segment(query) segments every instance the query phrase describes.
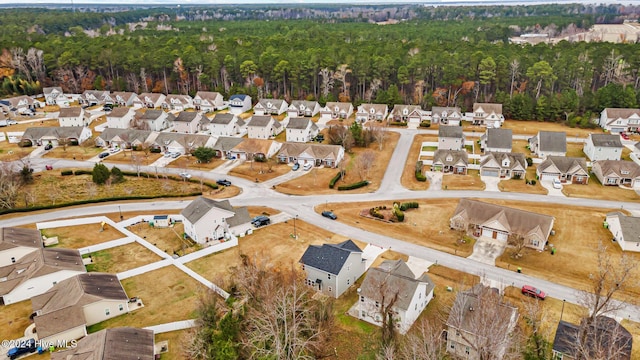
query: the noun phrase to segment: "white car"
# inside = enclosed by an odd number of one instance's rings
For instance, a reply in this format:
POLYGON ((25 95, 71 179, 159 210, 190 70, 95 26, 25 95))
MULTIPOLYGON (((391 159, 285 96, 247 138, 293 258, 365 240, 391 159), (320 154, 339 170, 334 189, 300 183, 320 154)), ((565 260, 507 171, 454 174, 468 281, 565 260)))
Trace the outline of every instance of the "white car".
POLYGON ((310 163, 308 163, 304 165, 303 168, 304 171, 308 171, 314 166, 310 163))
POLYGON ((118 152, 120 149, 118 148, 113 148, 109 149, 109 152, 113 154, 114 153, 118 152))
POLYGON ((178 174, 180 175, 179 176, 186 179, 190 179, 192 177, 191 174, 190 174, 186 172, 182 172, 178 174))
POLYGON ((562 184, 560 180, 556 178, 557 179, 553 179, 552 185, 553 183, 553 188, 558 189, 562 189, 562 184))

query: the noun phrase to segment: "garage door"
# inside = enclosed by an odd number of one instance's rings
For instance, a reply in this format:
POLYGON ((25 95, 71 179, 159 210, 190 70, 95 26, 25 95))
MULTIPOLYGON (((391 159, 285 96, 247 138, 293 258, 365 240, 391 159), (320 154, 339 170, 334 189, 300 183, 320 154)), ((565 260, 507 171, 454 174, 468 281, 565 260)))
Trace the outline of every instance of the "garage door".
POLYGON ((559 178, 559 174, 555 173, 542 173, 540 181, 541 180, 552 180, 558 178, 559 178))
POLYGON ((490 238, 495 238, 493 237, 498 235, 493 233, 497 233, 493 231, 493 230, 485 228, 483 228, 482 232, 482 236, 490 238))
POLYGON ((184 150, 186 150, 182 147, 172 146, 168 146, 167 148, 167 152, 176 152, 182 154, 184 154, 184 150))
POLYGON ((481 173, 482 176, 498 177, 498 170, 483 169, 481 173))

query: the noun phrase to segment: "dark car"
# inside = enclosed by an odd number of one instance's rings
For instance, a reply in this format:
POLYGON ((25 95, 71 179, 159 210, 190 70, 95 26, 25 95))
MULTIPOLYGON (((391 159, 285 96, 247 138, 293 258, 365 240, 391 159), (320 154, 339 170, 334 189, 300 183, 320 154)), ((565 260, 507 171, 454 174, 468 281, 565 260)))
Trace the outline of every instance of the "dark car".
POLYGON ((322 216, 336 221, 337 217, 332 211, 323 211, 322 214, 322 216))
POLYGON ((315 137, 315 141, 319 142, 323 142, 324 140, 324 135, 320 134, 315 137))
POLYGON ((44 149, 47 150, 51 150, 53 147, 54 146, 50 143, 47 144, 47 146, 46 144, 44 149))
POLYGON ((113 106, 111 105, 107 105, 109 104, 103 106, 103 111, 108 112, 113 110, 113 106))
POLYGON ((33 353, 36 352, 37 348, 36 344, 35 339, 31 339, 27 340, 20 340, 18 346, 12 348, 7 352, 7 356, 11 359, 15 359, 22 355, 29 353, 33 353))
POLYGON ((225 179, 220 179, 216 181, 216 185, 217 184, 221 186, 231 186, 232 184, 231 182, 225 179))
POLYGON ((534 297, 538 299, 543 300, 546 298, 546 294, 542 291, 532 286, 528 285, 524 285, 521 290, 523 294, 529 296, 534 297))
POLYGON ((297 171, 300 167, 299 163, 295 163, 292 168, 293 171, 297 171))
POLYGON ((109 153, 108 152, 104 152, 100 154, 97 156, 101 159, 105 158, 109 156, 109 153))
POLYGON ((269 217, 262 215, 254 217, 251 222, 255 227, 259 227, 263 226, 268 225, 270 224, 270 220, 269 217))

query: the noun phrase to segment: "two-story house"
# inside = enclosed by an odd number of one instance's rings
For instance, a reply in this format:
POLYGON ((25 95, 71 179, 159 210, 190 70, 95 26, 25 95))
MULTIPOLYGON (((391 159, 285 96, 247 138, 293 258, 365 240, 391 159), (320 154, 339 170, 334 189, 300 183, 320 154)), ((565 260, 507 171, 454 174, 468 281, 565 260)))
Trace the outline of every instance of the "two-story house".
POLYGON ((114 104, 121 107, 130 107, 134 106, 134 103, 138 97, 137 93, 131 92, 118 91, 112 93, 111 96, 114 100, 114 104))
POLYGON ((223 97, 220 93, 216 92, 204 91, 198 91, 193 99, 194 106, 196 110, 206 112, 210 112, 222 109, 226 107, 223 97))
POLYGON ((140 93, 137 97, 133 102, 133 107, 137 109, 145 108, 150 109, 157 109, 161 108, 165 100, 166 96, 161 93, 140 93))
POLYGON ((636 132, 640 127, 640 109, 636 108, 604 108, 599 119, 599 125, 603 128, 614 134, 625 132, 636 132))
POLYGON ((45 98, 45 104, 51 106, 56 105, 62 107, 68 107, 70 102, 66 95, 64 93, 61 87, 43 87, 43 94, 45 98))
POLYGON ((640 165, 632 161, 614 160, 600 160, 592 163, 592 172, 603 186, 624 186, 634 188, 640 187, 640 165))
POLYGON ((99 105, 103 105, 107 103, 107 99, 110 99, 110 92, 105 90, 86 90, 79 96, 78 100, 81 105, 89 107, 99 105))
POLYGON ((224 239, 228 240, 233 237, 227 220, 235 216, 235 212, 222 202, 210 199, 200 196, 195 199, 186 207, 180 212, 183 217, 184 229, 185 234, 191 239, 199 244, 205 245, 213 241, 224 239))
POLYGON ((162 110, 152 110, 150 109, 145 111, 137 110, 134 119, 134 123, 139 123, 138 129, 142 130, 161 131, 166 129, 173 125, 173 121, 175 118, 175 116, 162 110))
POLYGON ((68 341, 79 339, 87 335, 86 327, 109 319, 118 316, 129 313, 129 298, 116 275, 104 273, 83 273, 59 282, 48 291, 31 299, 34 316, 33 319, 39 339, 49 342, 68 341))
POLYGON ((588 359, 627 360, 632 360, 632 351, 633 337, 630 332, 614 319, 606 316, 600 315, 595 318, 594 323, 588 325, 583 318, 579 325, 560 320, 557 327, 552 349, 552 358, 563 360, 588 359))
POLYGON ((444 126, 438 128, 438 150, 460 150, 464 149, 465 137, 461 126, 444 126))
POLYGON ((291 142, 308 142, 313 140, 318 134, 319 129, 315 123, 311 119, 307 118, 295 117, 297 118, 290 118, 286 127, 286 141, 291 142))
POLYGON ((390 114, 391 121, 396 122, 402 122, 406 123, 410 122, 413 123, 421 123, 423 116, 421 107, 417 105, 412 105, 396 104, 392 110, 390 114))
POLYGON ((502 104, 492 103, 474 103, 473 108, 473 124, 478 125, 490 127, 497 128, 501 127, 505 120, 502 111, 502 104))
POLYGON ((365 271, 366 269, 365 259, 362 258, 362 251, 352 240, 347 240, 338 244, 310 245, 302 256, 299 262, 302 264, 302 268, 306 273, 306 284, 312 287, 318 291, 330 297, 337 298, 356 282, 365 271))
POLYGON ((291 104, 287 110, 287 117, 312 117, 317 115, 320 111, 321 107, 317 101, 297 100, 293 100, 291 104))
POLYGON ((527 164, 524 154, 507 152, 485 152, 484 156, 481 157, 480 168, 480 175, 484 176, 506 178, 519 179, 523 179, 525 176, 527 164))
POLYGON ((320 118, 326 120, 346 119, 350 117, 353 113, 353 104, 346 102, 327 102, 325 107, 321 108, 320 113, 320 118))
POLYGON ((589 175, 585 158, 568 157, 560 156, 548 156, 536 169, 536 173, 540 181, 559 179, 562 183, 577 184, 581 184, 585 185, 588 183, 589 175))
POLYGON ((272 138, 276 136, 282 132, 284 128, 281 123, 271 116, 269 115, 263 116, 255 115, 250 118, 247 124, 247 133, 249 138, 260 139, 267 139, 272 138))
POLYGON ((378 121, 380 122, 384 120, 388 117, 388 106, 385 104, 362 104, 358 106, 356 113, 356 121, 363 123, 370 121, 378 121))
POLYGON ((7 108, 13 110, 17 114, 22 114, 31 113, 41 104, 29 96, 25 95, 21 95, 14 97, 8 98, 2 100, 8 102, 10 106, 7 108))
POLYGON ((188 111, 183 111, 178 114, 173 121, 174 131, 181 133, 194 134, 202 130, 203 122, 203 116, 200 112, 188 111))
POLYGON ((488 128, 485 133, 481 136, 480 141, 480 146, 482 151, 487 152, 506 152, 508 153, 512 151, 512 130, 510 129, 488 128))
POLYGON ((253 110, 255 115, 280 115, 286 112, 289 106, 285 100, 279 99, 259 99, 258 103, 254 106, 253 110))
POLYGON ((405 334, 417 319, 433 297, 434 283, 426 273, 416 276, 403 260, 385 260, 378 266, 369 269, 359 291, 359 297, 357 305, 358 319, 363 320, 378 326, 382 326, 384 317, 391 315, 391 320, 401 334, 405 334))
POLYGON ((230 97, 228 102, 229 112, 236 115, 249 111, 252 107, 252 100, 249 95, 241 94, 237 94, 230 97))
POLYGON ((435 124, 457 126, 461 126, 462 115, 461 111, 459 107, 433 107, 431 113, 432 122, 435 124))
POLYGON ((584 144, 583 151, 588 158, 592 161, 607 160, 620 160, 623 148, 623 146, 619 135, 609 134, 590 134, 584 144))
POLYGON ((566 132, 543 131, 539 131, 537 135, 528 139, 530 151, 540 158, 544 158, 548 156, 565 156, 567 151, 566 132))
POLYGON ((88 335, 80 340, 72 347, 51 353, 51 360, 65 360, 76 359, 97 360, 101 359, 136 360, 152 360, 157 359, 156 356, 154 342, 154 331, 152 330, 127 327, 112 328, 104 329, 88 335))
POLYGON ((131 123, 135 116, 135 109, 128 107, 115 107, 111 112, 106 115, 107 125, 108 128, 129 129, 131 125, 131 123))
POLYGON ((208 126, 210 134, 213 136, 234 136, 240 134, 245 125, 244 121, 236 115, 229 113, 217 113, 210 121, 208 126))
POLYGON ((79 127, 86 126, 90 124, 91 118, 85 118, 85 111, 80 107, 74 106, 76 107, 61 108, 59 112, 58 118, 58 122, 60 127, 70 127, 75 126, 79 127))
POLYGON ((177 94, 168 94, 165 98, 161 108, 172 111, 177 111, 181 112, 190 109, 194 108, 193 98, 189 95, 177 94))

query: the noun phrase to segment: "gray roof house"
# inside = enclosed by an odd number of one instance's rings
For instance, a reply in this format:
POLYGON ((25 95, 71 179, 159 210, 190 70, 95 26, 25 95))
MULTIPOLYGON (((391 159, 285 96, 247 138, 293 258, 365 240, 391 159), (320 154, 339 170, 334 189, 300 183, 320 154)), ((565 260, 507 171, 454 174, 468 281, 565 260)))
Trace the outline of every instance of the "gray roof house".
POLYGON ((215 242, 221 240, 235 240, 237 245, 237 239, 234 231, 239 235, 246 234, 250 229, 250 219, 247 212, 243 210, 237 210, 232 207, 228 200, 222 201, 217 201, 200 196, 195 199, 186 207, 182 211, 185 234, 194 241, 200 244, 211 245, 215 242))
POLYGON ((422 312, 433 297, 434 283, 427 274, 414 274, 403 260, 385 260, 377 267, 369 269, 359 291, 359 297, 357 305, 357 312, 358 318, 378 326, 382 326, 381 304, 384 308, 391 307, 394 325, 400 333, 405 334, 422 312))
POLYGON ((382 121, 386 119, 388 115, 388 106, 385 104, 362 104, 357 107, 356 116, 356 121, 363 123, 369 121, 382 121))
POLYGON ((438 150, 460 150, 464 149, 465 137, 461 126, 443 126, 438 128, 438 150))
POLYGON ((107 128, 95 138, 96 146, 105 147, 118 147, 122 149, 127 149, 144 145, 144 144, 148 144, 154 135, 154 132, 147 130, 125 129, 113 128, 107 128))
POLYGON ((598 359, 617 360, 630 360, 632 355, 632 350, 633 338, 629 331, 620 324, 614 319, 604 316, 597 316, 594 324, 590 325, 590 329, 586 330, 586 337, 584 344, 580 344, 580 334, 582 326, 587 326, 583 320, 581 325, 577 325, 561 320, 558 325, 552 348, 553 359, 576 359, 589 358, 593 356, 598 359))
POLYGON ((316 115, 320 112, 320 106, 317 101, 293 100, 287 110, 287 117, 312 117, 316 115))
POLYGON ((197 111, 212 112, 210 111, 219 110, 227 106, 224 102, 223 97, 220 93, 216 92, 204 91, 198 91, 193 99, 194 106, 197 111))
POLYGON ((565 132, 539 131, 537 135, 528 140, 531 152, 542 158, 549 156, 565 156, 567 151, 566 134, 565 132))
POLYGON ((270 115, 253 115, 247 124, 247 128, 248 138, 259 139, 267 139, 272 138, 281 133, 284 129, 281 123, 270 115))
POLYGON ((623 148, 623 146, 619 135, 607 134, 590 134, 584 144, 583 151, 588 158, 592 161, 607 160, 620 160, 623 148))
POLYGON ((212 147, 216 152, 216 156, 221 157, 227 157, 234 148, 245 140, 244 138, 234 137, 220 136, 212 147))
POLYGON ((26 255, 39 249, 43 248, 43 241, 39 230, 13 227, 6 227, 4 228, 0 228, 0 267, 8 266, 26 255))
POLYGON ((299 262, 302 264, 302 268, 306 273, 306 284, 311 287, 324 294, 331 297, 337 298, 359 279, 366 269, 365 259, 362 258, 362 251, 352 240, 347 240, 338 244, 310 245, 302 256, 299 262))
POLYGON ((527 164, 524 154, 507 152, 486 152, 484 156, 481 158, 480 169, 480 176, 487 176, 505 178, 523 179, 525 176, 527 164))
POLYGON ((254 107, 254 115, 280 115, 287 111, 289 105, 285 100, 279 99, 259 99, 258 103, 254 107))
POLYGON ((318 134, 319 130, 318 126, 312 120, 308 118, 298 117, 290 118, 286 127, 286 140, 290 142, 307 142, 312 141, 314 137, 318 134))
POLYGON ((80 144, 89 139, 92 134, 90 129, 86 127, 79 127, 74 126, 70 127, 30 127, 25 130, 20 141, 24 145, 31 146, 47 144, 51 144, 55 146, 59 145, 62 141, 68 141, 67 145, 74 144, 80 144))
POLYGON ((433 106, 431 112, 432 122, 436 124, 456 126, 460 126, 460 123, 463 115, 459 107, 437 107, 433 106))
POLYGON ((209 131, 212 136, 234 136, 241 133, 241 129, 245 126, 245 121, 236 115, 229 113, 217 113, 209 122, 208 127, 209 131))
POLYGON ((536 174, 541 181, 547 180, 560 179, 560 182, 574 184, 587 184, 589 179, 589 175, 585 158, 581 158, 558 156, 548 156, 543 162, 539 164, 536 170, 536 174))
POLYGON ((293 164, 297 163, 302 166, 305 164, 310 163, 316 166, 322 166, 335 168, 342 160, 344 156, 344 148, 339 145, 320 144, 308 143, 297 143, 285 142, 280 149, 278 155, 278 161, 282 163, 289 163, 293 164))
POLYGON ((523 236, 526 246, 539 250, 543 249, 551 233, 555 219, 554 217, 499 205, 464 198, 461 199, 450 220, 450 228, 465 231, 475 237, 481 236, 503 242, 507 241, 510 235, 523 236))
POLYGON ((127 327, 104 329, 89 335, 79 341, 75 347, 68 349, 51 353, 51 360, 151 360, 155 359, 154 340, 154 334, 153 330, 143 329, 127 327))
POLYGON ((488 127, 492 127, 499 128, 505 120, 502 110, 502 104, 494 103, 473 103, 473 125, 484 125, 488 127))
POLYGON ((487 152, 505 152, 510 153, 512 150, 512 129, 489 128, 480 138, 480 146, 482 151, 487 152))
POLYGON ((640 252, 640 217, 629 216, 620 212, 611 212, 606 215, 605 224, 608 229, 611 233, 613 237, 612 239, 621 247, 622 251, 627 251, 640 252))
POLYGON ((436 171, 440 171, 444 173, 451 173, 461 175, 466 175, 468 168, 468 156, 466 151, 458 150, 437 150, 434 154, 431 170, 436 171))
POLYGON ((637 131, 640 127, 640 108, 605 108, 601 113, 598 124, 603 128, 614 134, 618 134, 622 132, 632 132, 637 131))

